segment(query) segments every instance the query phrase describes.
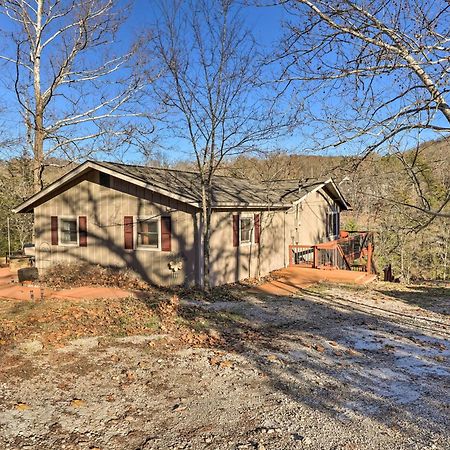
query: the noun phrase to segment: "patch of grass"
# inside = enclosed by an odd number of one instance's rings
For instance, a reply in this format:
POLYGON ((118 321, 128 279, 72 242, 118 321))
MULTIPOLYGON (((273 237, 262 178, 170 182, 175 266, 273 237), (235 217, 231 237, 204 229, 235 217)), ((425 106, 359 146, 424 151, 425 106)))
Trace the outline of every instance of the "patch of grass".
POLYGON ((148 329, 153 331, 159 329, 160 325, 160 321, 158 317, 156 316, 152 316, 149 321, 144 324, 144 326, 148 329))
POLYGON ((235 322, 242 323, 246 322, 246 318, 241 314, 237 312, 234 312, 222 310, 215 313, 216 318, 220 321, 227 322, 235 322))
POLYGON ((210 321, 204 317, 192 317, 190 318, 179 316, 175 319, 175 323, 180 326, 189 328, 197 332, 203 332, 209 329, 211 325, 210 321))

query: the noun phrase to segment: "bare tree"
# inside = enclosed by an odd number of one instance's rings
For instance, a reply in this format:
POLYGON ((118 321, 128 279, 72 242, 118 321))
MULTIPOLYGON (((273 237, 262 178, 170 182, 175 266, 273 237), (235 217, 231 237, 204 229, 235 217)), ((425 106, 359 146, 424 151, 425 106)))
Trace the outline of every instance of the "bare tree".
POLYGON ((260 82, 261 70, 255 43, 242 18, 241 11, 237 3, 231 0, 175 0, 161 3, 161 20, 158 25, 156 44, 157 57, 166 74, 154 85, 157 96, 167 109, 166 121, 171 136, 188 143, 190 154, 194 156, 201 184, 202 213, 202 232, 204 259, 204 286, 207 290, 210 285, 210 256, 211 216, 213 204, 213 177, 225 158, 254 150, 259 142, 272 136, 281 129, 281 123, 275 120, 276 116, 264 100, 267 93, 260 82))
POLYGON ((116 41, 118 31, 127 14, 115 0, 1 0, 0 12, 9 22, 10 30, 4 31, 6 47, 0 52, 0 59, 13 65, 14 89, 26 127, 26 143, 33 157, 34 191, 43 187, 43 170, 50 156, 59 156, 71 161, 86 157, 99 148, 103 151, 111 150, 124 143, 131 144, 136 131, 144 135, 148 130, 136 105, 139 100, 138 96, 143 86, 135 57, 136 45, 124 50, 125 44, 116 41))
POLYGON ((450 131, 449 81, 450 77, 450 30, 450 3, 444 0, 409 0, 394 2, 390 0, 287 0, 282 2, 291 18, 287 24, 287 32, 279 56, 283 71, 279 81, 300 86, 304 96, 302 107, 311 123, 311 138, 318 148, 327 149, 342 146, 365 157, 373 152, 397 153, 411 179, 411 186, 417 193, 417 208, 433 217, 449 215, 444 210, 450 200, 449 192, 437 208, 432 208, 420 185, 420 168, 414 164, 419 158, 404 158, 403 151, 429 139, 447 136, 450 131), (322 130, 318 134, 312 124, 317 124, 322 130), (322 141, 314 140, 314 134, 322 141))

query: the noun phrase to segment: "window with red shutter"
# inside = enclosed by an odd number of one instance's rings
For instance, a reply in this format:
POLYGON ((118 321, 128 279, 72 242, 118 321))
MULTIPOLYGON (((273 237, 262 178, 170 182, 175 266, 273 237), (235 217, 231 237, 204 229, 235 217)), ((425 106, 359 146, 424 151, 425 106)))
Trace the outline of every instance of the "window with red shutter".
POLYGON ((162 217, 161 218, 161 250, 170 252, 171 250, 171 217, 169 216, 164 216, 162 217))
POLYGON ((85 216, 79 216, 78 224, 79 236, 79 246, 82 247, 87 247, 87 217, 85 216))
POLYGON ((58 245, 58 217, 56 216, 51 216, 51 244, 54 245, 58 245))
POLYGON ((124 216, 124 248, 128 250, 129 250, 134 248, 133 241, 133 216, 124 216))

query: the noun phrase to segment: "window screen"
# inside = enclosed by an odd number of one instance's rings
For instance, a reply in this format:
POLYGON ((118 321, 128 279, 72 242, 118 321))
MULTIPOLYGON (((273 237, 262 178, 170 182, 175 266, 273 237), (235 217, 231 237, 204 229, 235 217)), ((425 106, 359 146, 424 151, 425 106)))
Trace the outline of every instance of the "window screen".
POLYGON ((251 217, 241 217, 240 222, 240 243, 250 243, 251 241, 252 231, 253 225, 253 221, 251 217))
POLYGON ((78 241, 77 219, 61 219, 60 221, 61 239, 61 243, 66 244, 76 244, 78 241))
POLYGON ((158 248, 159 244, 159 224, 158 220, 144 220, 138 222, 137 227, 137 241, 138 247, 158 248))

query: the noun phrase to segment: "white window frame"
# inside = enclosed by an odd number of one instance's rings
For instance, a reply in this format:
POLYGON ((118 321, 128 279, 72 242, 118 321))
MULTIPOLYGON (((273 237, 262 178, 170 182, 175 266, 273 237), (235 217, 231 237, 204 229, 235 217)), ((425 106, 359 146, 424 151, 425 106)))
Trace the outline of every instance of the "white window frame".
POLYGON ((254 241, 254 214, 246 213, 241 213, 239 216, 239 245, 242 246, 247 246, 251 245, 254 241), (250 234, 250 240, 248 241, 242 241, 242 219, 250 219, 251 223, 250 234))
POLYGON ((79 217, 77 216, 58 216, 58 245, 61 246, 71 247, 75 247, 79 246, 79 217), (76 221, 76 229, 77 239, 76 243, 74 242, 63 242, 62 239, 62 221, 64 221, 65 220, 76 221))
POLYGON ((140 216, 138 217, 134 217, 135 224, 134 229, 134 236, 135 248, 136 250, 153 251, 161 251, 161 241, 162 237, 161 228, 161 216, 153 217, 155 216, 140 216), (139 245, 138 236, 139 235, 138 230, 139 223, 144 221, 153 221, 157 222, 158 238, 158 246, 156 247, 147 246, 139 245))

